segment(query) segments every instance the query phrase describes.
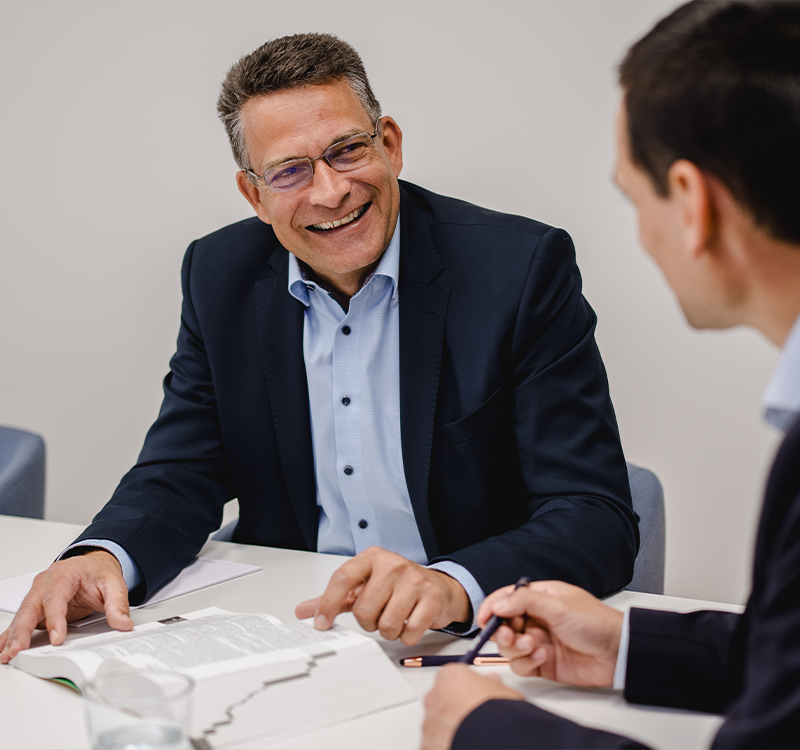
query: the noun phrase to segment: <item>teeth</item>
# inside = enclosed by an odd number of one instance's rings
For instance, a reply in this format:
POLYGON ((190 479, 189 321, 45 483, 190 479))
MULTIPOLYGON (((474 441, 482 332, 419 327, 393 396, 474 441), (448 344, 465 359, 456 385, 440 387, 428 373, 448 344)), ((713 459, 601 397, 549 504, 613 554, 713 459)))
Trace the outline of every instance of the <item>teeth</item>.
POLYGON ((330 222, 324 222, 312 225, 312 228, 320 230, 329 230, 349 223, 360 217, 366 209, 366 206, 361 206, 346 216, 341 219, 330 222))

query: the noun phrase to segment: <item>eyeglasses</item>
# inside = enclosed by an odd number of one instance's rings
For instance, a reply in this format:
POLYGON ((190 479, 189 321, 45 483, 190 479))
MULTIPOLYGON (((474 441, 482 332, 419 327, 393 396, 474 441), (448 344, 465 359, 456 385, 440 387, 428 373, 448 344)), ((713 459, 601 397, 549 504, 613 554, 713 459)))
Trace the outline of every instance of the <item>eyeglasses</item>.
POLYGON ((339 172, 347 172, 361 167, 374 150, 374 140, 378 135, 380 119, 376 119, 374 127, 375 132, 371 134, 364 132, 356 134, 333 144, 320 156, 311 158, 310 157, 288 160, 266 171, 262 176, 249 169, 244 170, 254 180, 262 179, 269 190, 276 193, 292 191, 311 183, 315 170, 315 162, 321 159, 331 168, 339 172))

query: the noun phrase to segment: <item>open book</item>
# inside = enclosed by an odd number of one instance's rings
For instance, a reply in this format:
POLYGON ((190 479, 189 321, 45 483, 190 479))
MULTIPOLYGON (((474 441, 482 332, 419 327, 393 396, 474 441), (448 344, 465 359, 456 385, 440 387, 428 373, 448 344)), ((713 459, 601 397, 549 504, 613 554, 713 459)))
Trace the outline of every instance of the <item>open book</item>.
POLYGON ((60 647, 44 646, 19 653, 10 664, 37 677, 70 682, 78 689, 100 672, 125 666, 170 668, 188 673, 196 679, 192 732, 194 746, 225 748, 256 739, 273 740, 298 734, 416 700, 416 696, 377 643, 366 636, 334 626, 330 631, 316 631, 308 621, 285 624, 265 614, 238 614, 212 608, 136 627, 132 632, 95 635, 70 641, 60 647))

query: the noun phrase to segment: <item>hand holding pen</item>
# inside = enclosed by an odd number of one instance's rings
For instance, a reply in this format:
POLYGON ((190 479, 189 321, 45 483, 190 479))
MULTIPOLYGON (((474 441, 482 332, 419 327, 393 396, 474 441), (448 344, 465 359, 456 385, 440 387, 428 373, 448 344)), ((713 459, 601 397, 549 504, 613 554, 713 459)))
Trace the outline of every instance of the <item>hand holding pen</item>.
MULTIPOLYGON (((461 656, 439 656, 413 657, 399 660, 402 665, 408 667, 438 666, 456 662, 478 666, 504 664, 508 663, 508 659, 498 655, 489 655, 479 656, 480 651, 504 621, 493 614, 486 623, 474 647, 467 653, 461 656)), ((514 586, 514 590, 527 586, 531 582, 527 576, 521 576, 514 586)))

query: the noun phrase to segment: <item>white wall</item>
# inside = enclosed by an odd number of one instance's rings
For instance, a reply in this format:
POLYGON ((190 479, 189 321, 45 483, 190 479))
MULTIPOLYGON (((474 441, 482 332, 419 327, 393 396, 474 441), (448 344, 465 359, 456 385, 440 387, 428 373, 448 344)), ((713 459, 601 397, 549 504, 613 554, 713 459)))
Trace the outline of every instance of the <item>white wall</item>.
POLYGON ((668 521, 667 593, 730 601, 743 601, 762 483, 776 439, 759 421, 759 397, 776 357, 752 332, 696 333, 687 328, 657 271, 638 249, 633 212, 609 182, 613 161, 612 118, 617 96, 614 69, 625 48, 675 3, 662 0, 493 0, 489 2, 346 2, 144 1, 4 1, 0 13, 0 422, 40 431, 49 444, 47 518, 85 523, 104 502, 135 458, 160 402, 160 386, 179 326, 179 267, 189 241, 251 213, 234 186, 235 168, 214 106, 219 84, 230 63, 268 38, 308 30, 333 31, 361 52, 385 113, 393 115, 405 131, 405 177, 438 191, 568 228, 575 240, 588 298, 599 314, 598 341, 605 357, 627 457, 658 472, 666 489, 668 521))

